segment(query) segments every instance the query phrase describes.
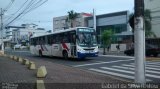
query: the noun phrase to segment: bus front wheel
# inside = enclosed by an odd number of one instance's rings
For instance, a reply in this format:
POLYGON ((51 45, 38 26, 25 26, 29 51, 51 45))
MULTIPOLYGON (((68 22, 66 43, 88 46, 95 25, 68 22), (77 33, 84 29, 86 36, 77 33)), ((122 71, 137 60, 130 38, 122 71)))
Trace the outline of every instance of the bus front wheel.
POLYGON ((64 59, 68 59, 68 53, 65 51, 63 51, 63 57, 64 59))

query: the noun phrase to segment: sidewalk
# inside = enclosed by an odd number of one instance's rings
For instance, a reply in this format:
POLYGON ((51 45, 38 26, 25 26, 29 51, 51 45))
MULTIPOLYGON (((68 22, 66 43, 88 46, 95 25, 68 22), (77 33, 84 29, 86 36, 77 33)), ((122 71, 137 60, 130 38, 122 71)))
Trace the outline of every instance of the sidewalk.
MULTIPOLYGON (((122 83, 128 83, 125 81, 119 80, 112 77, 107 76, 102 74, 99 74, 95 72, 87 71, 80 69, 62 65, 40 59, 36 58, 38 59, 28 59, 35 62, 38 67, 42 66, 46 66, 46 68, 48 73, 46 77, 44 78, 39 78, 43 80, 44 80, 46 89, 100 89, 102 88, 102 84, 107 83, 119 84, 122 83)), ((11 59, 4 57, 0 57, 0 82, 3 83, 16 83, 20 84, 21 83, 26 85, 28 82, 28 86, 26 86, 23 88, 17 88, 20 89, 35 89, 35 83, 38 78, 36 78, 36 70, 28 70, 26 66, 19 63, 11 59), (28 88, 29 87, 31 88, 28 88)))
POLYGON ((27 66, 21 64, 13 60, 6 57, 4 57, 0 56, 0 89, 35 89, 36 76, 35 78, 34 75, 35 77, 35 71, 31 70, 33 71, 27 69, 27 66), (4 88, 6 87, 13 87, 11 88, 4 88))
MULTIPOLYGON (((107 51, 107 48, 105 49, 106 55, 112 55, 125 56, 124 52, 122 51, 119 52, 115 51, 107 51)), ((99 48, 99 54, 102 55, 103 55, 103 48, 99 48)))

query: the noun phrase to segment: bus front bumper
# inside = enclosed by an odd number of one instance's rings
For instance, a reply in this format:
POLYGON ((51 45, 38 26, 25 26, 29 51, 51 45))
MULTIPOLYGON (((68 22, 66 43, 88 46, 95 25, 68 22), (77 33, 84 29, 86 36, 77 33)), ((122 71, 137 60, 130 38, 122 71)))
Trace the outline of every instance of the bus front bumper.
POLYGON ((78 58, 79 58, 92 57, 98 57, 98 52, 94 53, 83 53, 77 52, 78 56, 78 58))

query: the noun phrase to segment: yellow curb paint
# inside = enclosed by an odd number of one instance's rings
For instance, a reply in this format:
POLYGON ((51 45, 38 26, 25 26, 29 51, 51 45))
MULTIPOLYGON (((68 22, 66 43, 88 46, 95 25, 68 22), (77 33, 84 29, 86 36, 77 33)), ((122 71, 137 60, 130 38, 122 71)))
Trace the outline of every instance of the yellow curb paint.
POLYGON ((11 59, 13 59, 13 56, 11 55, 8 57, 11 59))
POLYGON ((33 70, 36 69, 36 66, 34 62, 31 62, 29 65, 29 69, 33 70))
POLYGON ((18 57, 16 56, 14 56, 14 60, 17 61, 18 57))
POLYGON ((43 80, 37 80, 36 83, 36 89, 45 89, 45 85, 43 80))
POLYGON ((23 61, 23 60, 20 56, 18 59, 18 62, 22 63, 23 61))
POLYGON ((29 65, 29 61, 30 60, 26 59, 25 64, 26 65, 28 66, 29 65))
POLYGON ((4 51, 0 51, 0 56, 3 56, 4 55, 4 51))
POLYGON ((38 78, 43 78, 47 75, 47 71, 45 66, 40 66, 42 67, 38 68, 37 75, 38 78))

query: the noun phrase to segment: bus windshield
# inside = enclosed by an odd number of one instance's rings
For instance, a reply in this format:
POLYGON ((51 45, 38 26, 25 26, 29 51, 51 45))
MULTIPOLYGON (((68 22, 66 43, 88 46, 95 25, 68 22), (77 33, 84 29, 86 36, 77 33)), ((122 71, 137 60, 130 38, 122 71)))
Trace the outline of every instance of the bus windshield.
POLYGON ((78 38, 77 36, 78 41, 77 39, 78 42, 77 42, 79 46, 86 47, 93 47, 97 46, 96 34, 94 29, 88 28, 79 28, 77 31, 78 38))

